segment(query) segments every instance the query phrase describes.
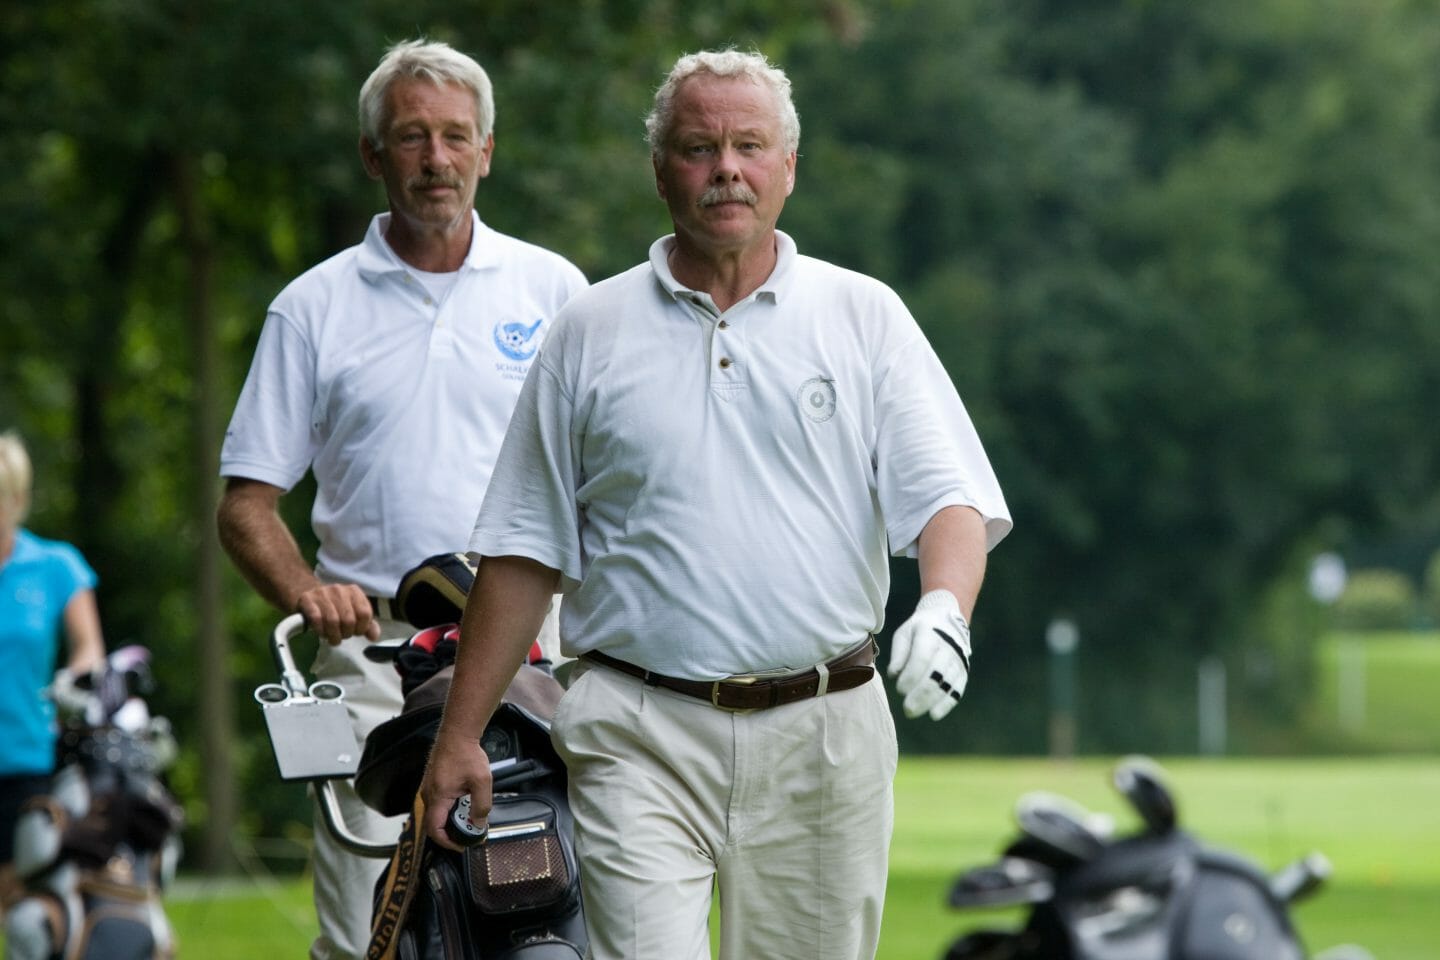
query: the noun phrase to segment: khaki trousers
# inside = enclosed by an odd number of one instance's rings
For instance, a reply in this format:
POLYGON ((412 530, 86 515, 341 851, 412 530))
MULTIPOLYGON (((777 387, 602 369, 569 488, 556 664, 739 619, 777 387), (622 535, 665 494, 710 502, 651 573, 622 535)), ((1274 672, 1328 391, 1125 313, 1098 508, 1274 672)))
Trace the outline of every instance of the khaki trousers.
POLYGON ((768 710, 731 712, 582 660, 553 720, 552 737, 568 768, 590 946, 593 960, 703 960, 710 957, 708 925, 713 890, 720 898, 720 960, 871 960, 877 950, 893 821, 893 782, 898 748, 880 676, 862 687, 768 710))

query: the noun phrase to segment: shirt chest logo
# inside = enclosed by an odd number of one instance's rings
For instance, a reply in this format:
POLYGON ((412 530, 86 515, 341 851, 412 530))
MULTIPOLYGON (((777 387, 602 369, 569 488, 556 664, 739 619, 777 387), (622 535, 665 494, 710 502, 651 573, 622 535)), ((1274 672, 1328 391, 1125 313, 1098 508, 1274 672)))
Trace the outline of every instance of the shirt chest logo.
POLYGON ((535 353, 539 345, 535 337, 543 323, 542 317, 529 324, 514 321, 497 323, 493 331, 493 338, 496 346, 503 355, 512 360, 519 361, 529 360, 535 353))
POLYGON ((833 380, 819 377, 812 377, 801 384, 796 396, 797 403, 802 413, 811 420, 818 423, 826 422, 835 415, 837 403, 837 396, 833 380))

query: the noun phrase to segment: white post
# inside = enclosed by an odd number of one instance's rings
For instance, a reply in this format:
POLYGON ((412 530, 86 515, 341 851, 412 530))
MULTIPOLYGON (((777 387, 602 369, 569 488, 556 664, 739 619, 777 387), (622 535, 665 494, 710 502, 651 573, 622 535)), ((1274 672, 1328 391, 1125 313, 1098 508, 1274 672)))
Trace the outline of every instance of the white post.
POLYGON ((1337 662, 1338 672, 1338 702, 1339 722, 1342 729, 1348 733, 1359 733, 1365 725, 1367 708, 1366 699, 1366 653, 1363 641, 1356 639, 1346 639, 1339 642, 1337 662))
POLYGON ((1223 755, 1226 750, 1227 728, 1227 707, 1226 672, 1224 664, 1219 657, 1211 656, 1201 661, 1198 668, 1197 691, 1199 742, 1200 752, 1205 755, 1223 755))
POLYGON ((1068 759, 1075 755, 1077 741, 1075 652, 1080 639, 1078 627, 1072 620, 1057 617, 1046 628, 1046 643, 1050 653, 1050 717, 1049 730, 1050 752, 1052 757, 1068 759))

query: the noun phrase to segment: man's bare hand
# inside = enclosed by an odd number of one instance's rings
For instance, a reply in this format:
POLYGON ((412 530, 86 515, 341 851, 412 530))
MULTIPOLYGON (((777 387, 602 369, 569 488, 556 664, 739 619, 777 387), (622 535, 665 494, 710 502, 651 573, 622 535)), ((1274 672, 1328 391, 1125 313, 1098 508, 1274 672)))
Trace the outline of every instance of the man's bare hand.
POLYGON ((433 745, 419 792, 424 804, 424 833, 443 848, 457 851, 461 849, 449 837, 446 830, 446 821, 452 807, 461 796, 469 795, 471 799, 470 820, 479 827, 485 824, 493 802, 493 781, 487 757, 477 740, 449 734, 442 728, 433 745))
POLYGON ((308 627, 328 644, 337 645, 349 637, 364 635, 369 642, 380 640, 380 626, 373 614, 369 599, 360 587, 354 584, 320 584, 304 590, 296 600, 295 609, 304 616, 308 627))

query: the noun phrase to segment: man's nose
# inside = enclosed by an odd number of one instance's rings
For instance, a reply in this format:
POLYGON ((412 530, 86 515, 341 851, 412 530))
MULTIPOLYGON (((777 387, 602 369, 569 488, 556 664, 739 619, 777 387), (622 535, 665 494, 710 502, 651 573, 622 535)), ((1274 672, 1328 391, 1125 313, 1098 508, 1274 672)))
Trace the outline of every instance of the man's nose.
POLYGON ((427 138, 425 149, 422 152, 422 162, 430 169, 442 169, 450 163, 449 152, 442 136, 437 134, 427 138))
POLYGON ((712 175, 712 182, 717 183, 733 182, 739 179, 739 166, 737 162, 738 154, 730 148, 722 148, 717 153, 715 166, 712 175))

